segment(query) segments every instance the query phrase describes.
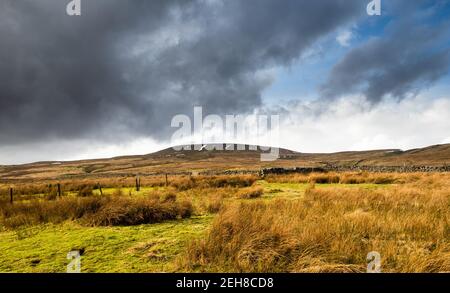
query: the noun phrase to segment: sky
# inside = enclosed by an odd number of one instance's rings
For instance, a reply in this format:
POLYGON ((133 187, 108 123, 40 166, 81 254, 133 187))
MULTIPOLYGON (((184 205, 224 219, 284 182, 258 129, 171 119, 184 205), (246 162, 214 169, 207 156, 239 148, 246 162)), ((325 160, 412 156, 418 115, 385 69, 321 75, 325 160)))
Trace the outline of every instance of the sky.
MULTIPOLYGON (((1 0, 0 9, 0 164, 18 164, 39 161, 53 161, 98 158, 149 153, 174 145, 171 122, 174 116, 182 114, 192 117, 194 106, 202 106, 204 115, 244 115, 254 113, 268 113, 279 116, 279 134, 276 145, 303 152, 328 152, 375 149, 409 149, 450 142, 450 0, 381 0, 381 16, 367 14, 366 8, 370 0, 107 0, 81 0, 81 16, 68 16, 65 9, 70 0, 1 0)), ((256 140, 250 137, 236 142, 252 144, 256 140)))

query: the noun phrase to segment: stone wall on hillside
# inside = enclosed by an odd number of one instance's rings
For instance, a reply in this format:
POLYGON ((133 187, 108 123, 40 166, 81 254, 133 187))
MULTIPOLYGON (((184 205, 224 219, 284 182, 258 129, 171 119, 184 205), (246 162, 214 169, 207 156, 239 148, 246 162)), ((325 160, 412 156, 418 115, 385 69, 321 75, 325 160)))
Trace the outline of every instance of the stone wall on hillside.
POLYGON ((450 172, 450 166, 339 166, 329 165, 324 167, 318 168, 273 168, 262 169, 261 172, 264 174, 282 174, 299 173, 326 172, 334 172, 363 171, 381 173, 402 173, 425 172, 429 173, 434 172, 450 172))
POLYGON ((307 174, 315 172, 319 173, 334 172, 358 172, 363 171, 379 173, 404 173, 423 172, 427 173, 438 172, 450 172, 450 166, 339 166, 329 165, 324 167, 306 167, 284 168, 278 167, 270 168, 266 168, 259 170, 236 170, 214 171, 209 171, 199 172, 198 175, 208 176, 217 175, 258 175, 262 176, 270 174, 307 174))

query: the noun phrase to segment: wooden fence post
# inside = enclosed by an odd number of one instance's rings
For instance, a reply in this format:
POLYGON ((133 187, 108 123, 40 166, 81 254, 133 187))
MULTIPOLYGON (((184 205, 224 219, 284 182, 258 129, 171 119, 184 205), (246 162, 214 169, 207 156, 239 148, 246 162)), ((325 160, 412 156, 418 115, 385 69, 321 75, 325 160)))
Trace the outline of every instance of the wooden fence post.
POLYGON ((102 188, 101 184, 99 182, 98 184, 98 188, 100 192, 101 195, 103 195, 102 188))
POLYGON ((169 174, 165 173, 165 185, 167 188, 168 184, 168 175, 169 174))
POLYGON ((139 192, 140 190, 140 179, 138 175, 136 178, 136 191, 139 192))
POLYGON ((10 203, 13 204, 13 189, 11 186, 9 191, 10 195, 10 203))
POLYGON ((57 185, 57 190, 58 196, 60 199, 62 195, 61 192, 61 185, 59 182, 57 185))

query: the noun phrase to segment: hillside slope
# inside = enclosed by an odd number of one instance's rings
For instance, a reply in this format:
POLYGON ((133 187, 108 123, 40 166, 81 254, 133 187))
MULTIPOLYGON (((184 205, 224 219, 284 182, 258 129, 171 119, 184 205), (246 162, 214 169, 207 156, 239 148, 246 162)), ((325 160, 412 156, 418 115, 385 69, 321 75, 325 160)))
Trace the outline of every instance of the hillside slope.
POLYGON ((0 180, 31 179, 58 178, 64 177, 123 176, 131 174, 175 173, 197 171, 250 170, 272 167, 318 167, 330 164, 340 166, 439 166, 450 165, 450 144, 446 144, 405 151, 397 150, 379 150, 355 152, 344 152, 325 154, 310 154, 296 152, 284 149, 280 149, 280 158, 273 162, 261 162, 260 157, 261 151, 250 150, 250 146, 246 145, 244 150, 236 151, 224 150, 220 151, 214 150, 192 150, 176 151, 171 148, 147 155, 120 157, 115 158, 66 162, 43 162, 13 166, 0 166, 0 180))

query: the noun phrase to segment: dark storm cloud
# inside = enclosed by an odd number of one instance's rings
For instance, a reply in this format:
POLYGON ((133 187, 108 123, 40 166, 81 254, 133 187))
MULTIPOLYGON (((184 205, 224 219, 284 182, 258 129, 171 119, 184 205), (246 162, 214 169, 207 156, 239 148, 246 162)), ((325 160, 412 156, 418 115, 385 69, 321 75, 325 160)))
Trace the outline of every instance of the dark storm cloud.
POLYGON ((113 0, 82 0, 82 17, 70 17, 65 14, 65 6, 70 1, 52 0, 3 0, 0 5, 0 145, 8 145, 52 138, 69 139, 88 137, 125 139, 136 134, 163 138, 167 136, 171 118, 175 114, 192 112, 192 105, 203 105, 209 113, 233 113, 250 111, 261 103, 261 93, 272 81, 260 71, 272 66, 287 65, 302 54, 312 43, 365 11, 365 1, 237 0, 214 1, 210 0, 137 0, 133 1, 113 0))
POLYGON ((398 13, 399 18, 388 25, 382 37, 375 37, 360 46, 353 49, 333 68, 327 81, 321 88, 321 93, 324 98, 333 98, 352 93, 363 93, 370 102, 377 103, 387 96, 402 99, 408 94, 417 92, 446 74, 449 68, 450 54, 448 47, 449 31, 450 27, 447 21, 433 24, 428 21, 442 8, 441 4, 420 10, 421 5, 430 1, 396 1, 394 6, 390 7, 393 11, 398 13))

